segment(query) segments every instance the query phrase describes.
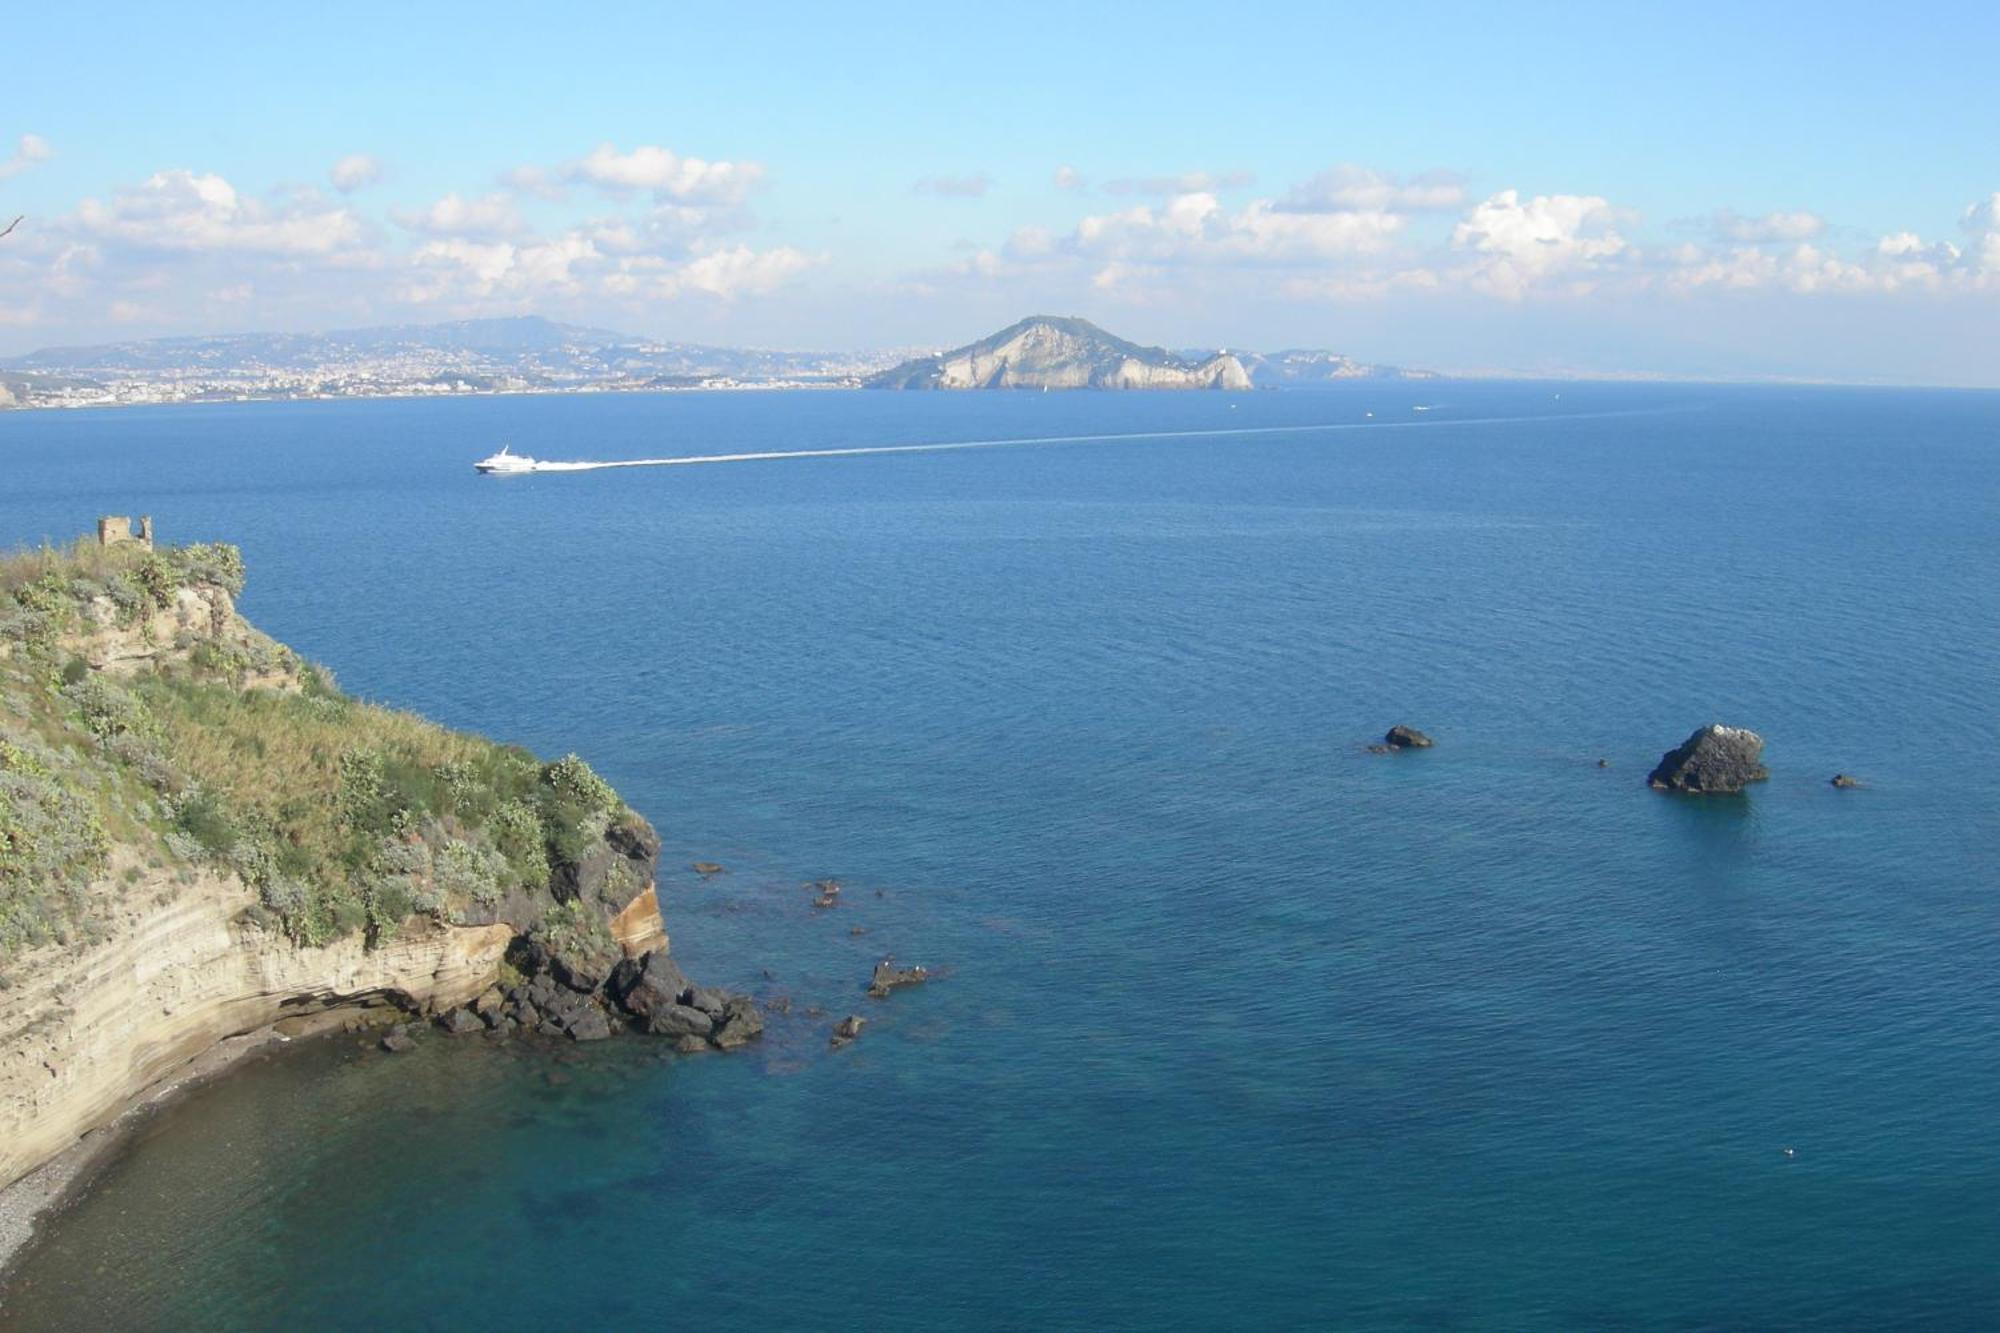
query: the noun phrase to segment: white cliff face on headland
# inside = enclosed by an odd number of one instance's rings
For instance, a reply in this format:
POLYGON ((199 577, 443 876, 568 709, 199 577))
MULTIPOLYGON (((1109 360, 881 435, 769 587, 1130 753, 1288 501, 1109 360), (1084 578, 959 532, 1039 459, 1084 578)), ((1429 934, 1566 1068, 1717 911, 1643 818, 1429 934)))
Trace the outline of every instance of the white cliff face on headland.
POLYGON ((1026 319, 983 340, 955 350, 914 360, 868 379, 866 387, 902 389, 1210 389, 1248 390, 1253 384, 1239 359, 1223 351, 1199 360, 1127 342, 1080 318, 1039 316, 1026 319))
POLYGON ((970 345, 907 362, 867 378, 864 387, 898 389, 1256 389, 1311 386, 1358 379, 1435 379, 1432 372, 1358 362, 1336 352, 1297 348, 1271 353, 1163 349, 1132 344, 1080 318, 1034 316, 970 345))

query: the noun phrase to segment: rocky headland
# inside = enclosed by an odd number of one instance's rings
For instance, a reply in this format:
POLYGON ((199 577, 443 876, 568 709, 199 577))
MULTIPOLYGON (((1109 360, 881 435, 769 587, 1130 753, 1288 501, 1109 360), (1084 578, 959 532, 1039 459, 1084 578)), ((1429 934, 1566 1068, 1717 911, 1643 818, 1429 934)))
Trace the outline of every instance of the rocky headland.
MULTIPOLYGON (((158 549, 119 520, 71 548, 0 557, 0 1191, 67 1152, 130 1109, 261 1035, 296 1036, 347 1026, 438 1023, 449 1034, 586 1042, 630 1030, 669 1038, 682 1050, 732 1049, 758 1037, 764 1022, 750 998, 694 984, 672 960, 654 884, 661 843, 650 826, 576 755, 545 762, 531 754, 345 697, 328 674, 256 630, 234 610, 245 574, 236 548, 217 544, 158 549)), ((38 1208, 61 1194, 45 1172, 30 1201, 38 1208)))
POLYGON ((886 389, 1251 389, 1251 378, 1240 361, 1228 353, 1214 353, 1198 359, 1131 343, 1077 317, 1035 316, 964 347, 907 362, 868 378, 864 387, 886 389))
POLYGON ((1233 391, 1321 384, 1360 379, 1429 379, 1433 373, 1359 363, 1339 353, 1298 348, 1269 354, 1223 350, 1175 350, 1137 345, 1078 317, 1032 316, 989 336, 956 349, 910 360, 865 378, 863 388, 914 390, 1017 389, 1220 389, 1233 391))

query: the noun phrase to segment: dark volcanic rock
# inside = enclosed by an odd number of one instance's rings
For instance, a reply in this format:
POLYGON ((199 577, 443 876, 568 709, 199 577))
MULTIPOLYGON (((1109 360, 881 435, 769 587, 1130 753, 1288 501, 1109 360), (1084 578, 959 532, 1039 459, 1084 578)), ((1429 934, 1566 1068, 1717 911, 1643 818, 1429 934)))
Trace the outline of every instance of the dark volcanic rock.
POLYGON ((606 1014, 600 1009, 594 1006, 570 1023, 566 1030, 572 1040, 580 1042, 607 1039, 613 1034, 606 1014))
POLYGON ((693 986, 687 989, 681 998, 683 1003, 719 1019, 724 1013, 729 997, 721 990, 707 987, 693 986))
POLYGON ((655 949, 638 960, 627 960, 614 970, 609 988, 614 999, 628 1012, 639 1018, 648 1018, 668 1007, 675 1005, 690 987, 689 981, 664 949, 655 949))
POLYGON ((872 998, 884 998, 896 987, 924 982, 929 978, 928 970, 920 965, 901 969, 894 967, 893 960, 884 959, 875 966, 866 994, 872 998))
POLYGON ((609 912, 620 910, 654 881, 659 849, 659 837, 644 821, 631 816, 612 823, 602 838, 589 845, 578 860, 559 862, 553 866, 550 889, 559 901, 578 899, 598 904, 609 912))
POLYGON ((647 1023, 647 1031, 655 1035, 678 1037, 690 1035, 705 1039, 714 1030, 714 1018, 692 1007, 671 1003, 652 1014, 647 1023))
POLYGON ((1647 780, 1655 788, 1698 794, 1726 794, 1740 792, 1747 784, 1769 778, 1768 770, 1761 764, 1762 737, 1748 730, 1715 724, 1694 731, 1680 746, 1664 755, 1647 780))
POLYGON ((1399 724, 1391 727, 1384 737, 1383 744, 1393 750, 1433 747, 1433 741, 1426 734, 1404 725, 1399 724))
POLYGON ((711 1036, 711 1041, 719 1048, 727 1050, 738 1047, 761 1035, 765 1023, 756 1008, 746 997, 733 997, 724 1020, 711 1036))
POLYGON ((865 1019, 857 1015, 850 1015, 842 1020, 834 1029, 830 1039, 830 1044, 837 1048, 848 1044, 860 1035, 866 1023, 865 1019))
POLYGON ((456 1008, 439 1017, 438 1025, 449 1035, 458 1036, 469 1035, 487 1030, 485 1022, 469 1009, 456 1008))

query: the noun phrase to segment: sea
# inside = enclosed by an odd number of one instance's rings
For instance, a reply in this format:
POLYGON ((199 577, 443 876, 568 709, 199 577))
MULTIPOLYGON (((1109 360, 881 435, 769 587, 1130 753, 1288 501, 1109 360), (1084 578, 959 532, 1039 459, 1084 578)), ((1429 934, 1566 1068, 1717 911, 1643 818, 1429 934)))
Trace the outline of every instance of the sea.
POLYGON ((640 1037, 550 1052, 439 1036, 394 1057, 353 1036, 292 1043, 162 1110, 10 1272, 0 1322, 19 1329, 1695 1329, 2000 1328, 2000 393, 1783 386, 1427 381, 1270 393, 970 394, 754 392, 253 403, 0 414, 0 545, 69 540, 102 513, 150 513, 162 540, 239 542, 250 572, 240 609, 364 697, 597 767, 663 835, 661 898, 676 957, 696 977, 791 1003, 744 1053, 678 1058, 640 1037), (1759 731, 1772 777, 1742 797, 1674 797, 1645 783, 1660 754, 1711 721, 1759 731), (611 460, 982 442, 981 447, 489 478, 470 465, 502 444, 543 459, 611 460), (933 968, 934 980, 874 1001, 861 992, 880 958, 933 968), (1379 756, 1366 747, 1399 722, 1435 737, 1431 750, 1379 756), (815 910, 808 882, 842 881, 839 908, 815 910), (836 1051, 829 1029, 852 1013, 867 1030, 836 1051))

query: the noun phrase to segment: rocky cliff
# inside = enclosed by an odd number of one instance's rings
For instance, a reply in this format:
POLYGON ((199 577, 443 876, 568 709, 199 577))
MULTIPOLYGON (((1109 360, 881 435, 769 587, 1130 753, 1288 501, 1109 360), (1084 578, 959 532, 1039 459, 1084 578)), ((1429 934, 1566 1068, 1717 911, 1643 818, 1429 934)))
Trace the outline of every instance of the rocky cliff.
MULTIPOLYGON (((234 610, 243 570, 234 547, 194 546, 160 551, 136 542, 0 558, 0 1185, 18 1178, 223 1041, 273 1025, 290 1034, 366 1015, 453 1013, 460 1026, 520 1027, 578 1041, 647 1021, 605 988, 621 957, 669 967, 653 882, 659 839, 577 756, 544 763, 529 754, 344 697, 326 674, 254 629, 234 610), (456 1007, 483 996, 484 1023, 456 1007)), ((739 1037, 761 1026, 739 998, 703 991, 698 997, 739 1037)))
POLYGON ((1197 359, 1130 343, 1078 318, 1040 316, 1026 319, 985 339, 948 352, 908 362, 868 379, 867 388, 907 389, 1249 389, 1252 383, 1239 360, 1224 352, 1197 359))

